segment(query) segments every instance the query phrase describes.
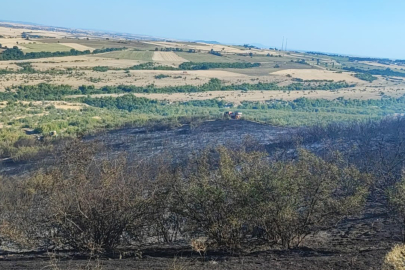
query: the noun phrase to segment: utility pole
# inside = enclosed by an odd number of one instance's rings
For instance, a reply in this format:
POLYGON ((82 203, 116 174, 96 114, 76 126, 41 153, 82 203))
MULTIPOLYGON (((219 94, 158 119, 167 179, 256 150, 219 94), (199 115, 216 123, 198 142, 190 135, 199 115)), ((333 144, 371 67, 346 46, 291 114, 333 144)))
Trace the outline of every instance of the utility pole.
POLYGON ((282 52, 284 48, 284 35, 283 37, 281 49, 282 52))

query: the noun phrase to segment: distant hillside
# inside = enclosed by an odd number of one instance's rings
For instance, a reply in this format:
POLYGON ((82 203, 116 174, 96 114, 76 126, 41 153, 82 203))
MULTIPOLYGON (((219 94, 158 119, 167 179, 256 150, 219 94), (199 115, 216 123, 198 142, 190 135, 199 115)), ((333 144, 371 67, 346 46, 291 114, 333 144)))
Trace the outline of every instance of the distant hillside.
POLYGON ((219 45, 222 44, 216 41, 209 41, 201 40, 197 40, 195 42, 203 43, 212 44, 219 45))

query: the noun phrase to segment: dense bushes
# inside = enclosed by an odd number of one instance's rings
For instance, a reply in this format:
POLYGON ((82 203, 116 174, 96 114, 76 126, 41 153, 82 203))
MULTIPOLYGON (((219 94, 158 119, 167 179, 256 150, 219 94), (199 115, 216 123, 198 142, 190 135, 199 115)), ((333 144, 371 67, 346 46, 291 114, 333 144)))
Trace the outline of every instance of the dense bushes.
POLYGON ((362 80, 364 80, 370 82, 370 83, 373 82, 373 81, 378 79, 378 78, 367 73, 356 73, 354 76, 362 80))
POLYGON ((105 66, 95 66, 97 67, 93 67, 92 70, 98 72, 107 72, 109 69, 109 67, 105 66))
POLYGON ((136 65, 133 66, 128 68, 128 70, 178 70, 180 69, 171 66, 167 66, 157 65, 156 64, 152 62, 147 62, 149 63, 144 63, 136 65))
POLYGON ((99 98, 87 98, 82 101, 89 105, 102 108, 106 108, 111 109, 115 108, 117 109, 126 110, 130 112, 134 110, 141 109, 141 108, 146 109, 152 105, 157 103, 158 101, 145 98, 140 98, 133 95, 126 95, 119 97, 115 98, 111 97, 99 98))
POLYGON ((204 62, 200 63, 189 62, 185 62, 179 65, 179 69, 184 70, 205 70, 219 68, 230 68, 241 69, 259 67, 262 65, 259 63, 247 63, 243 62, 225 63, 204 62))

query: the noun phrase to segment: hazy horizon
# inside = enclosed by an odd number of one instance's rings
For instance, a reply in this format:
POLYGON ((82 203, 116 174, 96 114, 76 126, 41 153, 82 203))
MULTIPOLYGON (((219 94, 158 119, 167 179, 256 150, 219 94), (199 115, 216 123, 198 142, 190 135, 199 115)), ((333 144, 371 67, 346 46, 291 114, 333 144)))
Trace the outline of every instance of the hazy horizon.
POLYGON ((211 0, 190 2, 183 0, 172 2, 158 0, 148 3, 140 1, 118 0, 112 4, 105 1, 89 0, 85 2, 76 0, 55 2, 49 0, 39 1, 15 0, 2 6, 0 17, 3 21, 18 21, 60 27, 98 30, 145 35, 171 39, 216 41, 228 44, 260 44, 270 47, 281 48, 283 37, 288 40, 288 48, 292 50, 312 51, 372 57, 404 59, 405 55, 403 48, 405 44, 405 38, 401 36, 401 26, 405 25, 405 19, 400 13, 405 6, 404 2, 391 0, 385 1, 350 1, 345 0, 333 3, 316 0, 305 1, 293 0, 283 2, 256 0, 248 2, 238 0, 232 1, 224 0, 219 3, 211 0))

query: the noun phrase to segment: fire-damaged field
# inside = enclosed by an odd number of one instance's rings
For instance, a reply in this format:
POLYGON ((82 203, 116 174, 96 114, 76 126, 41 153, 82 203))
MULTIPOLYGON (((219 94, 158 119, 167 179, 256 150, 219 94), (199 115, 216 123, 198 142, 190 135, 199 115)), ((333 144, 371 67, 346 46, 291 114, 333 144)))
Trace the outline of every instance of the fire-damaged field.
MULTIPOLYGON (((182 159, 191 153, 207 147, 229 144, 240 144, 245 140, 250 138, 263 145, 271 145, 290 137, 294 134, 294 128, 277 127, 248 121, 237 121, 231 120, 227 121, 217 120, 188 124, 183 124, 176 127, 164 125, 156 125, 136 127, 131 127, 99 133, 96 135, 83 137, 83 141, 96 141, 102 143, 106 150, 117 155, 125 154, 130 160, 148 159, 160 155, 167 155, 172 160, 182 159)), ((52 158, 46 157, 40 160, 33 160, 29 162, 14 163, 4 159, 2 172, 12 175, 30 171, 37 166, 43 166, 51 161, 52 158)))
POLYGON ((343 221, 337 228, 329 231, 324 231, 310 237, 304 247, 290 251, 280 250, 260 251, 249 254, 237 254, 233 255, 225 252, 208 252, 204 257, 191 250, 186 243, 179 243, 175 245, 160 247, 153 246, 144 248, 139 251, 128 252, 129 258, 119 259, 119 255, 112 257, 103 257, 96 260, 90 260, 86 255, 64 252, 66 253, 51 254, 44 252, 31 252, 26 254, 2 252, 0 259, 0 268, 5 269, 88 269, 106 269, 110 270, 117 269, 277 269, 281 270, 288 269, 292 270, 311 269, 323 270, 328 269, 359 269, 363 270, 380 269, 385 256, 394 245, 400 241, 399 236, 400 232, 390 222, 380 204, 369 202, 364 213, 359 217, 343 221), (58 259, 48 259, 54 256, 58 259), (143 254, 136 256, 137 252, 143 254))
POLYGON ((162 154, 170 154, 172 160, 186 156, 190 153, 200 150, 207 147, 229 144, 239 144, 247 139, 251 139, 263 145, 274 144, 293 135, 294 129, 282 127, 276 127, 248 121, 239 121, 231 120, 227 121, 218 120, 214 121, 208 121, 197 124, 186 124, 176 128, 160 127, 147 127, 133 128, 118 130, 106 133, 101 136, 87 138, 87 140, 96 139, 102 140, 107 147, 119 153, 124 152, 134 158, 140 157, 145 158, 162 154))
MULTIPOLYGON (((380 269, 385 256, 393 246, 401 241, 401 229, 388 215, 384 197, 378 187, 368 197, 363 211, 349 218, 344 218, 331 228, 314 230, 299 248, 285 249, 278 247, 255 247, 256 243, 245 243, 250 251, 237 251, 210 249, 204 254, 200 254, 190 247, 190 241, 183 238, 169 244, 148 243, 105 255, 89 258, 89 254, 63 250, 54 251, 55 245, 45 249, 23 250, 14 245, 4 244, 0 249, 0 269, 7 269, 281 269, 380 269)), ((137 163, 145 159, 153 160, 163 156, 180 161, 193 153, 211 146, 226 145, 230 147, 236 147, 246 141, 254 142, 255 146, 265 149, 272 155, 276 152, 284 152, 288 155, 294 155, 298 136, 303 136, 300 142, 302 146, 323 156, 326 148, 335 148, 344 137, 349 142, 339 149, 343 152, 355 145, 361 146, 374 141, 387 141, 386 150, 370 149, 350 153, 352 160, 362 154, 363 161, 370 159, 369 164, 378 161, 372 157, 372 151, 380 151, 381 156, 387 155, 386 161, 403 153, 402 146, 389 155, 390 147, 395 147, 395 139, 403 135, 398 130, 394 132, 393 123, 381 123, 379 127, 370 125, 359 128, 355 126, 316 130, 275 127, 247 121, 218 120, 202 122, 192 125, 186 124, 176 127, 158 126, 125 128, 82 138, 86 142, 98 141, 103 143, 103 149, 111 158, 124 155, 129 162, 137 163), (366 132, 369 137, 363 136, 366 132)), ((4 163, 3 172, 17 179, 22 171, 30 171, 53 163, 51 158, 46 158, 40 161, 33 160, 24 164, 4 163)))

